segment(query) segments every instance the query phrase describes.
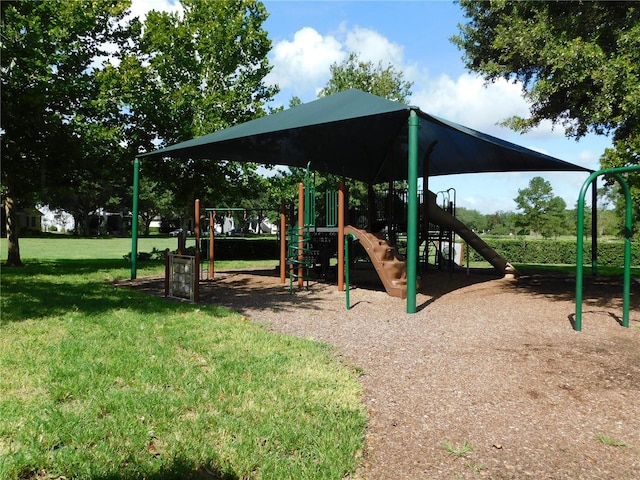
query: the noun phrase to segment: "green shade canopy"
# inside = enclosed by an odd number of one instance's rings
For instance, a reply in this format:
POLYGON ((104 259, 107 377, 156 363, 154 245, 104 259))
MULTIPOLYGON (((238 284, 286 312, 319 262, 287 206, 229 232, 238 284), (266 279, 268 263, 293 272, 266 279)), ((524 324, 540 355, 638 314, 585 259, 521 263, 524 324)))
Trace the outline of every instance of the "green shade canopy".
POLYGON ((414 107, 391 101, 357 90, 348 90, 232 127, 164 148, 138 155, 139 158, 171 158, 212 159, 303 167, 310 161, 313 170, 330 173, 375 184, 389 181, 407 179, 408 131, 408 120, 411 109, 415 111, 420 119, 418 152, 420 173, 425 159, 429 159, 428 176, 467 173, 525 171, 591 171, 584 168, 427 114, 414 107))

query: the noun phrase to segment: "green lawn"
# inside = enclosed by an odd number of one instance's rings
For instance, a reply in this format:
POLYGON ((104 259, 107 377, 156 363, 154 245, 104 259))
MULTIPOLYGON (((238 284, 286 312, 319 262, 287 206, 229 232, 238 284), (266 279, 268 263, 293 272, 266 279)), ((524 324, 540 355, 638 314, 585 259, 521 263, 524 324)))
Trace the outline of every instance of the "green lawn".
MULTIPOLYGON (((306 340, 273 334, 236 313, 217 307, 174 302, 111 286, 110 280, 129 276, 128 264, 121 257, 130 251, 122 240, 22 239, 24 268, 1 268, 0 361, 0 479, 49 478, 105 479, 110 478, 341 479, 355 470, 363 446, 366 417, 356 372, 339 363, 330 347, 306 340), (103 259, 84 260, 85 251, 92 251, 103 259)), ((159 265, 142 262, 141 275, 159 270, 159 265)))
MULTIPOLYGON (((78 238, 62 235, 54 236, 39 238, 23 238, 19 240, 21 255, 23 259, 51 260, 64 259, 70 260, 93 259, 122 259, 124 255, 130 254, 132 245, 131 239, 125 238, 78 238)), ((155 248, 156 250, 177 249, 177 239, 163 236, 147 237, 138 239, 138 252, 150 252, 155 248)), ((7 255, 7 239, 3 237, 0 241, 0 258, 5 262, 7 255)), ((187 245, 194 245, 194 239, 187 239, 187 245)))

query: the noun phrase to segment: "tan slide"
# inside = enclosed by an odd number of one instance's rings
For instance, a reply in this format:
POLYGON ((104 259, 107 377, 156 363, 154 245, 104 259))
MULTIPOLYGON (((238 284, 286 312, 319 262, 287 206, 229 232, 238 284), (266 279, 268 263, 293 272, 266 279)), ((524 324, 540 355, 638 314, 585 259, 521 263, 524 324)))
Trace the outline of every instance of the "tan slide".
POLYGON ((375 268, 377 273, 383 284, 387 293, 392 296, 405 299, 407 294, 407 272, 406 263, 397 251, 395 247, 391 246, 385 239, 364 230, 355 228, 351 226, 345 226, 345 235, 350 234, 355 235, 368 254, 375 268))
MULTIPOLYGON (((356 236, 370 258, 387 292, 391 296, 405 299, 407 292, 407 269, 405 260, 400 256, 395 247, 389 244, 383 237, 352 226, 345 226, 345 235, 352 234, 356 236)), ((517 273, 516 269, 462 222, 436 205, 436 195, 429 191, 428 218, 430 222, 451 230, 462 238, 495 268, 503 274, 512 276, 517 273)))
POLYGON ((513 275, 517 274, 516 269, 462 222, 441 208, 436 203, 436 195, 429 191, 428 216, 429 222, 453 231, 464 240, 497 270, 506 275, 513 275))

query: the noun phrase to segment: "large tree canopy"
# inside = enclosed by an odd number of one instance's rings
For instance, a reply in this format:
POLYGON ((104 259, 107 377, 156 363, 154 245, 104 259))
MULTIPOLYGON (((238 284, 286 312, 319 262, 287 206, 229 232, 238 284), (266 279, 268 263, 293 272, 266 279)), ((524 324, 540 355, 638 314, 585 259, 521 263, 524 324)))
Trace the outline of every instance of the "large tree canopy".
MULTIPOLYGON (((521 82, 525 97, 530 103, 530 116, 526 118, 513 117, 503 122, 515 130, 526 131, 546 119, 563 126, 567 136, 579 138, 590 132, 613 135, 613 147, 606 150, 601 159, 602 167, 615 167, 640 164, 640 4, 632 2, 588 1, 491 1, 459 0, 469 22, 460 26, 460 34, 451 38, 463 51, 467 68, 482 74, 488 82, 502 78, 521 82)), ((636 205, 640 205, 640 175, 628 175, 636 205)))
POLYGON ((381 61, 376 65, 371 62, 362 61, 356 53, 352 52, 343 63, 333 63, 330 67, 331 76, 327 84, 319 93, 320 97, 327 96, 342 91, 354 88, 394 101, 406 104, 411 93, 412 82, 403 79, 404 75, 390 64, 383 68, 381 61))
POLYGON ((541 235, 546 238, 560 234, 563 230, 564 213, 566 208, 566 202, 560 197, 553 195, 551 184, 541 177, 537 176, 532 178, 527 188, 518 190, 518 195, 514 200, 518 209, 522 212, 517 222, 519 226, 525 229, 528 233, 533 232, 541 235))
POLYGON ((66 185, 73 189, 74 169, 88 155, 97 155, 92 149, 100 142, 107 141, 109 146, 118 145, 117 109, 102 93, 97 76, 100 66, 93 63, 105 52, 106 45, 117 41, 120 24, 128 3, 120 0, 71 2, 49 0, 34 2, 1 2, 1 35, 2 111, 1 115, 2 169, 2 191, 7 217, 8 253, 7 265, 21 265, 18 241, 19 232, 15 226, 17 210, 22 207, 29 207, 66 185))
MULTIPOLYGON (((2 196, 7 212, 8 264, 21 265, 15 211, 39 202, 74 213, 77 225, 87 227, 89 215, 101 207, 129 208, 131 160, 139 152, 194 137, 263 115, 264 105, 278 89, 262 82, 270 68, 266 57, 271 45, 262 25, 268 15, 262 3, 252 0, 182 0, 184 14, 151 11, 144 23, 124 20, 130 4, 129 0, 98 0, 74 1, 46 0, 1 3, 2 89, 2 196)), ((142 175, 149 179, 147 198, 163 198, 167 204, 167 191, 186 206, 196 193, 219 200, 233 194, 246 197, 256 190, 250 186, 255 174, 253 167, 229 162, 194 162, 188 165, 160 161, 143 165, 142 175)), ((159 207, 151 205, 144 211, 157 212, 159 207)))
MULTIPOLYGON (((140 36, 133 49, 125 54, 119 67, 123 79, 127 107, 131 109, 132 123, 140 151, 149 150, 204 135, 264 115, 264 106, 278 90, 264 84, 264 78, 271 68, 266 57, 272 45, 262 26, 268 15, 263 3, 251 0, 215 1, 211 0, 181 0, 184 14, 150 11, 143 25, 138 26, 140 36)), ((196 196, 206 202, 218 204, 230 196, 248 197, 252 192, 250 177, 254 178, 254 166, 229 162, 199 160, 185 163, 157 161, 145 162, 142 173, 155 181, 156 188, 174 193, 179 204, 186 210, 196 196)))
POLYGON ((461 0, 460 3, 469 22, 460 26, 460 34, 452 39, 463 51, 467 68, 482 73, 488 82, 501 78, 520 81, 526 98, 531 102, 530 118, 511 118, 510 123, 515 129, 526 130, 546 119, 564 125, 567 135, 580 137, 591 131, 597 133, 615 132, 615 139, 620 142, 631 136, 637 137, 640 123, 640 6, 633 2, 594 2, 483 1, 461 0))

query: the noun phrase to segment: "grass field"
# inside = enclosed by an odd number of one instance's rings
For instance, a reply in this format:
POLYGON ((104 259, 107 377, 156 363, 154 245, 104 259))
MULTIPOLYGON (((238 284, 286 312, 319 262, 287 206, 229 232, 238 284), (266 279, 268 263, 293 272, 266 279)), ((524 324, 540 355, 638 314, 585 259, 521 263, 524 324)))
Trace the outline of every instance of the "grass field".
MULTIPOLYGON (((40 238, 23 238, 19 240, 22 259, 41 260, 56 260, 61 259, 70 260, 93 259, 122 259, 125 255, 130 254, 132 245, 131 239, 114 237, 94 238, 78 238, 60 235, 40 238)), ((149 252, 153 249, 160 250, 170 249, 174 251, 177 247, 177 238, 158 236, 138 238, 138 252, 149 252)), ((6 260, 7 252, 7 239, 3 237, 0 241, 0 259, 6 260)), ((193 245, 194 239, 189 239, 186 245, 193 245)))
MULTIPOLYGON (((112 279, 129 277, 129 264, 121 257, 131 250, 124 239, 91 240, 55 239, 21 239, 24 268, 1 268, 0 361, 0 479, 138 479, 202 478, 219 479, 342 479, 355 469, 363 446, 366 417, 356 372, 338 362, 331 347, 302 339, 273 334, 236 313, 221 308, 167 301, 110 285, 112 279)), ((163 249, 173 239, 141 239, 154 241, 140 250, 163 249)), ((140 274, 162 270, 161 264, 142 262, 140 274)))

